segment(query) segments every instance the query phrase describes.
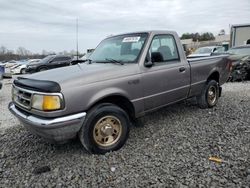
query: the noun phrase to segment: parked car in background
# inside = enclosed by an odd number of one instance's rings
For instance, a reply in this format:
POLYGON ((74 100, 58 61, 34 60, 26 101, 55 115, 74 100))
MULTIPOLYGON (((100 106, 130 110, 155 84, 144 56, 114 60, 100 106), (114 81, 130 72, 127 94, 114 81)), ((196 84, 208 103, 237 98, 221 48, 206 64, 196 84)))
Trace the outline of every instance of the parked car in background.
POLYGON ((226 53, 230 55, 230 59, 232 62, 232 71, 230 76, 229 81, 235 81, 250 80, 250 45, 242 45, 244 46, 240 46, 234 47, 228 50, 226 53))
POLYGON ((2 88, 2 84, 1 80, 2 80, 4 75, 4 71, 5 67, 2 65, 0 65, 0 90, 2 88))
POLYGON ((28 64, 33 63, 37 63, 41 61, 41 59, 31 59, 27 61, 30 63, 28 64))
POLYGON ((27 63, 28 65, 28 61, 17 61, 17 64, 11 67, 10 66, 10 70, 11 74, 20 74, 22 72, 24 74, 26 66, 27 63))
POLYGON ((13 60, 3 63, 5 64, 5 68, 11 68, 13 66, 17 65, 17 61, 13 60))
POLYGON ((191 54, 186 57, 191 58, 206 57, 208 57, 213 55, 217 55, 222 54, 226 51, 225 50, 223 46, 208 46, 206 47, 202 47, 197 49, 191 54))
POLYGON ((4 68, 3 78, 11 78, 12 76, 10 69, 12 67, 16 65, 17 63, 17 61, 13 60, 9 61, 6 61, 1 64, 1 67, 5 67, 4 68))
POLYGON ((30 63, 27 66, 26 71, 27 73, 31 73, 43 71, 50 69, 58 68, 60 67, 69 66, 71 62, 72 58, 70 56, 60 55, 49 55, 38 62, 30 63))
POLYGON ((221 85, 227 81, 231 71, 231 62, 227 60, 227 55, 192 59, 187 60, 177 33, 170 31, 153 31, 149 32, 130 33, 109 37, 102 41, 91 55, 86 63, 71 66, 18 78, 13 82, 12 97, 13 101, 9 105, 9 109, 20 121, 30 131, 49 140, 61 142, 74 138, 78 135, 83 146, 91 153, 103 154, 107 152, 117 150, 122 147, 128 138, 130 125, 138 118, 157 109, 188 98, 197 98, 198 105, 202 108, 212 108, 217 104, 222 91, 221 85))
POLYGON ((40 62, 41 59, 29 59, 31 60, 19 62, 18 64, 12 67, 11 68, 11 73, 14 74, 25 74, 26 72, 27 67, 29 64, 36 63, 40 62))
POLYGON ((1 66, 5 67, 7 62, 8 61, 2 61, 0 62, 0 66, 1 66))

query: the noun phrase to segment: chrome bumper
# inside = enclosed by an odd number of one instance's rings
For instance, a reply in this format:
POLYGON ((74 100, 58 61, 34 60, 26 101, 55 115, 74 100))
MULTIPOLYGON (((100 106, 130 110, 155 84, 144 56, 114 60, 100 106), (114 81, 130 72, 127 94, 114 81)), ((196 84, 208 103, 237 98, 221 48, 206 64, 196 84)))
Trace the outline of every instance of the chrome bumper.
POLYGON ((50 140, 51 141, 61 142, 64 141, 71 139, 75 137, 79 131, 85 119, 86 113, 87 112, 83 112, 67 116, 55 118, 42 118, 31 115, 28 115, 24 113, 17 109, 13 103, 11 102, 9 105, 9 109, 11 113, 15 115, 26 128, 33 133, 40 136, 50 140))

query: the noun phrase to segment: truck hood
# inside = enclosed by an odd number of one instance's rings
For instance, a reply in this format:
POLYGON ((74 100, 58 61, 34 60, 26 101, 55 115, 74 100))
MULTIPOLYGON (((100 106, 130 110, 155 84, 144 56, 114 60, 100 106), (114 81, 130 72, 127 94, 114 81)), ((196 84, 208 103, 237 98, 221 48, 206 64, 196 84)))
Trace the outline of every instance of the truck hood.
POLYGON ((39 72, 31 75, 25 76, 24 78, 28 79, 44 81, 51 81, 60 84, 60 85, 63 90, 63 87, 79 86, 96 82, 108 80, 136 74, 140 71, 139 70, 138 64, 125 64, 123 65, 107 63, 95 63, 89 64, 85 63, 83 64, 79 64, 71 66, 60 68, 49 70, 43 72, 39 72))

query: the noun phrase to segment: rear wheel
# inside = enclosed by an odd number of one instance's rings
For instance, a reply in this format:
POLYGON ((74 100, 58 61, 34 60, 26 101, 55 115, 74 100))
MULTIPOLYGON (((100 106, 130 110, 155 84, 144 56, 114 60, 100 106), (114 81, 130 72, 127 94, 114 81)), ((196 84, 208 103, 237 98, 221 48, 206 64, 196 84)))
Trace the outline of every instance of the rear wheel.
POLYGON ((82 127, 79 133, 79 138, 81 142, 85 149, 91 153, 99 154, 103 154, 110 151, 114 151, 120 149, 125 143, 128 137, 129 133, 129 126, 130 122, 127 114, 124 110, 117 106, 109 103, 101 104, 93 108, 89 111, 82 127))
POLYGON ((211 80, 206 83, 206 84, 200 95, 197 97, 197 101, 200 108, 211 108, 215 106, 217 104, 219 96, 219 84, 215 80, 211 80))

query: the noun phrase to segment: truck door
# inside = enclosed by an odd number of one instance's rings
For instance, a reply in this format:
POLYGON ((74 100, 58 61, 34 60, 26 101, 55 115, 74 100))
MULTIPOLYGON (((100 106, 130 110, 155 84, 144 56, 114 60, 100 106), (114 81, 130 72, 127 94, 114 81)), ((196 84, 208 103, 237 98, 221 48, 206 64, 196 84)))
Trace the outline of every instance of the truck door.
POLYGON ((148 52, 150 57, 153 64, 151 67, 144 67, 142 73, 142 79, 144 90, 144 99, 145 111, 160 107, 170 103, 178 101, 186 98, 189 90, 190 84, 190 69, 188 64, 185 59, 181 60, 179 53, 174 36, 169 34, 159 35, 155 35, 152 41, 148 52))

